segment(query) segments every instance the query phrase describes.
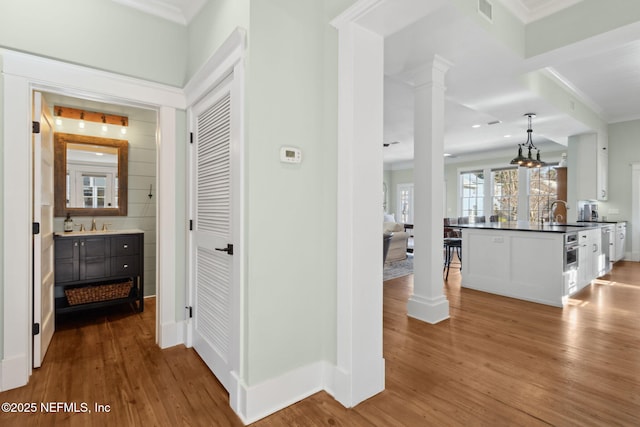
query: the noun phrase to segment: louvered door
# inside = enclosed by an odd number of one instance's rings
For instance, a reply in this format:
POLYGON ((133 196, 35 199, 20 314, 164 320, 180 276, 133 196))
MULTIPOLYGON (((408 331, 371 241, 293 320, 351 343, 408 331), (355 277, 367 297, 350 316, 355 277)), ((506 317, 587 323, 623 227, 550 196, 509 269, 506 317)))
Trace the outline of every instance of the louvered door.
POLYGON ((192 177, 191 192, 193 216, 191 272, 194 288, 194 303, 193 346, 228 391, 230 385, 233 300, 233 275, 232 208, 231 129, 231 107, 230 84, 221 87, 197 105, 193 111, 195 127, 192 156, 192 177))

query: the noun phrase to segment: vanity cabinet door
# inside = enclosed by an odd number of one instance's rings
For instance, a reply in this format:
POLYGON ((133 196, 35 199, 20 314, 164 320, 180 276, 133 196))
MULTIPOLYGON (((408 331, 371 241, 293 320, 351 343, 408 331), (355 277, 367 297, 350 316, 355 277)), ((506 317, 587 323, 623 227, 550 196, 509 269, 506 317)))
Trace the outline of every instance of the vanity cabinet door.
POLYGON ((106 262, 109 256, 109 240, 103 237, 88 237, 80 240, 80 279, 83 280, 97 279, 109 276, 109 263, 106 262))
POLYGON ((79 280, 79 241, 75 239, 55 239, 55 282, 58 283, 69 282, 79 280))

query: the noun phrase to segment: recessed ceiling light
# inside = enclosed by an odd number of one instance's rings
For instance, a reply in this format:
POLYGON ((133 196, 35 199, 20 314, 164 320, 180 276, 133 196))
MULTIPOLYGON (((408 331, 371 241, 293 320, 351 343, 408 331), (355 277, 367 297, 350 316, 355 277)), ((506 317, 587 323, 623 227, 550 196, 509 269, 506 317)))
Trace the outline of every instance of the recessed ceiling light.
POLYGON ((444 153, 444 157, 450 157, 453 155, 449 153, 444 153))
POLYGON ((512 137, 512 135, 508 134, 503 136, 506 138, 508 138, 512 137))
POLYGON ((478 128, 482 126, 479 124, 475 124, 471 126, 473 127, 471 128, 478 128))

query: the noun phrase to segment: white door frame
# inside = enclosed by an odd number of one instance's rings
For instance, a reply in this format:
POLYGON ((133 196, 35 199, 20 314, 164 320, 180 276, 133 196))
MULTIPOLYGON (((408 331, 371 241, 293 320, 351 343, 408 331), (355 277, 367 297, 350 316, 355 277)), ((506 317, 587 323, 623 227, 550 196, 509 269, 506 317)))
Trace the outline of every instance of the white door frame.
POLYGON ((175 161, 176 139, 176 109, 185 109, 185 99, 182 91, 168 86, 7 50, 0 50, 2 72, 4 123, 3 136, 3 178, 4 182, 3 253, 3 351, 0 372, 0 391, 18 387, 27 384, 31 371, 32 265, 31 238, 32 199, 31 182, 31 98, 33 90, 61 93, 65 95, 119 104, 155 109, 159 112, 158 123, 158 195, 156 232, 158 237, 157 254, 157 341, 161 348, 172 346, 183 341, 182 328, 177 326, 184 314, 177 314, 175 305, 176 283, 175 257, 176 215, 175 161))

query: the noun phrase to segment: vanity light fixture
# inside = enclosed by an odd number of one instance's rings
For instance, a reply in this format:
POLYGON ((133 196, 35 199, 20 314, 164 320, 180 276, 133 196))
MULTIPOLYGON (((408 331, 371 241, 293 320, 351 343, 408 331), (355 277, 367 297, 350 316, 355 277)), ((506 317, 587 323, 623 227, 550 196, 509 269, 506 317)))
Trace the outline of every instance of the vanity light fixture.
POLYGON ((93 122, 102 124, 102 130, 105 131, 106 125, 113 125, 120 126, 125 130, 121 132, 125 135, 128 124, 128 117, 100 112, 91 111, 61 106, 54 106, 54 111, 56 115, 56 124, 58 118, 63 118, 81 120, 80 127, 84 127, 84 121, 93 122))
POLYGON ((121 132, 123 135, 127 133, 126 125, 124 119, 122 121, 122 125, 121 132))
POLYGON ((84 117, 84 112, 82 112, 80 116, 80 121, 78 125, 81 129, 83 129, 85 128, 84 117))
POLYGON ((55 107, 56 110, 55 117, 56 115, 55 122, 57 126, 61 126, 63 125, 62 116, 62 111, 59 107, 55 107))
POLYGON ((510 164, 531 168, 539 168, 547 164, 540 159, 540 150, 533 144, 532 137, 532 117, 536 117, 535 113, 528 113, 524 115, 528 118, 528 123, 527 138, 526 142, 518 145, 518 154, 515 158, 511 160, 510 164), (532 158, 532 150, 536 150, 536 158, 532 158), (523 149, 527 149, 527 158, 523 154, 523 149))

